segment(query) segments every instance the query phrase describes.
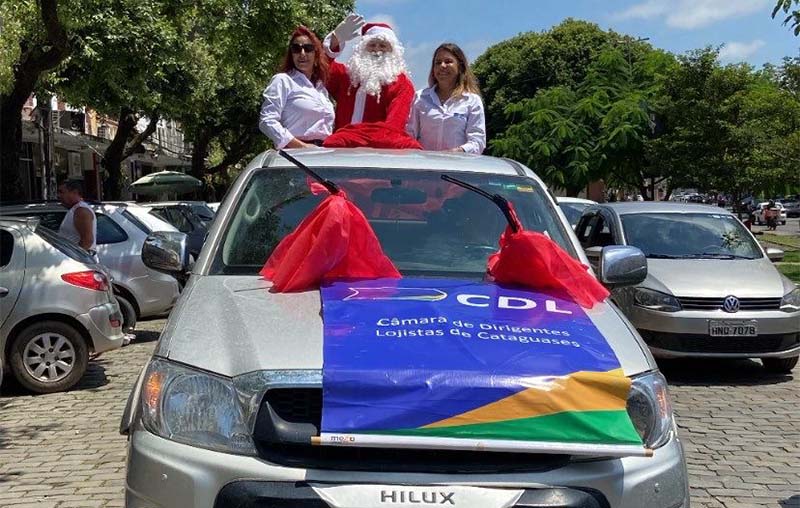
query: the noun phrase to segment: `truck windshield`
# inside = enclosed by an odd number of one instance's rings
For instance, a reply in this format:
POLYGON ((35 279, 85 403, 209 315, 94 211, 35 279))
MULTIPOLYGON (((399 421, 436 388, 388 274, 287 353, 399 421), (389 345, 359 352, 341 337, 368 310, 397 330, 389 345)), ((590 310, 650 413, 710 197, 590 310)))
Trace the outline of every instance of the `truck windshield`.
MULTIPOLYGON (((485 273, 487 257, 497 250, 499 238, 507 223, 501 211, 489 200, 441 179, 439 171, 376 169, 315 168, 323 177, 334 181, 365 214, 386 253, 404 275, 431 276, 481 276, 485 273)), ((277 244, 301 222, 328 194, 312 195, 305 173, 295 168, 262 169, 251 177, 216 249, 211 274, 257 274, 277 244)), ((544 190, 536 181, 524 177, 469 173, 447 173, 492 193, 498 193, 513 202, 525 228, 546 234, 574 257, 575 251, 544 190)))

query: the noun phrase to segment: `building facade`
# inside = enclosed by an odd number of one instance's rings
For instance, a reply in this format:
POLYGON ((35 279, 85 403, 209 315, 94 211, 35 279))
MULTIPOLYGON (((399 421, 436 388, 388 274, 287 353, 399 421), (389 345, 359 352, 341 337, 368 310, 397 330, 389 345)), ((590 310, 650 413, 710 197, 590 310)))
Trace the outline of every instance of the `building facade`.
MULTIPOLYGON (((66 178, 83 179, 87 198, 102 200, 107 191, 104 187, 106 172, 102 163, 104 153, 117 131, 117 120, 89 109, 72 107, 54 97, 47 108, 47 103, 41 104, 35 96, 30 96, 22 111, 23 141, 20 163, 21 176, 26 200, 55 199, 55 184, 66 178), (48 161, 52 171, 47 171, 48 161)), ((122 183, 128 184, 149 173, 165 170, 184 171, 191 166, 191 147, 186 141, 178 123, 170 120, 160 120, 155 131, 144 144, 143 153, 134 154, 122 163, 122 183)), ((131 199, 131 194, 125 184, 122 199, 131 199)), ((147 126, 146 120, 136 125, 139 132, 147 126)))

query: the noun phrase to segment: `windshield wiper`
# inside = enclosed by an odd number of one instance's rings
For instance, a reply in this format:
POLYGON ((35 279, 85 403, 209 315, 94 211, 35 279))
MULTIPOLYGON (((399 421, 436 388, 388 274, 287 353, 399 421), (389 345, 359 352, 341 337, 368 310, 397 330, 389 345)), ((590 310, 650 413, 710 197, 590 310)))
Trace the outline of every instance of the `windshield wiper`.
POLYGON ((508 200, 499 194, 492 194, 478 187, 445 174, 441 175, 442 180, 455 184, 480 195, 493 202, 501 210, 507 221, 510 228, 513 232, 519 232, 522 228, 521 224, 514 213, 508 200))
POLYGON ((646 258, 661 259, 678 259, 682 257, 682 256, 669 255, 665 254, 648 254, 647 253, 646 258))
POLYGON ((338 186, 333 182, 322 177, 318 174, 289 154, 281 149, 277 152, 283 157, 308 174, 312 178, 322 185, 332 194, 339 194, 340 190, 338 186))
POLYGON ((724 259, 753 259, 753 258, 746 256, 739 255, 731 253, 710 253, 704 252, 704 253, 689 255, 686 257, 697 258, 724 259))

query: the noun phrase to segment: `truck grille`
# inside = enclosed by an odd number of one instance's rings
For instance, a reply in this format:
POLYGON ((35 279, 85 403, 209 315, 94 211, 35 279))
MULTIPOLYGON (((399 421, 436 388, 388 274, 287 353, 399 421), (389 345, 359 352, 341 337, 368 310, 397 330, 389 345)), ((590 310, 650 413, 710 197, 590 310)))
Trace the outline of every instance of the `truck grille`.
POLYGON ((270 462, 295 467, 360 471, 455 473, 541 471, 561 467, 570 461, 569 455, 485 452, 448 450, 426 450, 317 446, 310 445, 311 436, 318 435, 321 424, 322 404, 322 390, 318 388, 276 388, 268 390, 262 401, 253 434, 260 457, 270 462))
MULTIPOLYGON (((725 298, 708 298, 686 297, 678 297, 679 302, 684 310, 717 310, 722 309, 725 298)), ((781 298, 739 298, 740 305, 739 310, 742 311, 765 310, 778 310, 780 307, 781 298)))

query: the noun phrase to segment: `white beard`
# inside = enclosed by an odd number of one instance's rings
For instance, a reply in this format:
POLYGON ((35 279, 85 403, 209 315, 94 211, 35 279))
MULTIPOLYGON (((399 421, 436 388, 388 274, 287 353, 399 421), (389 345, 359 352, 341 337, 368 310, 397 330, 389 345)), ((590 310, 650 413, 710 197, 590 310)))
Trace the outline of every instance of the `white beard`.
POLYGON ((386 53, 370 53, 363 49, 365 45, 363 39, 355 49, 347 65, 349 76, 353 87, 362 87, 368 95, 374 95, 380 101, 381 90, 382 86, 393 83, 401 73, 407 72, 405 63, 402 56, 402 48, 397 48, 393 51, 386 53))

